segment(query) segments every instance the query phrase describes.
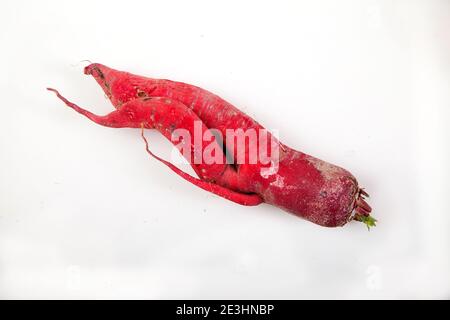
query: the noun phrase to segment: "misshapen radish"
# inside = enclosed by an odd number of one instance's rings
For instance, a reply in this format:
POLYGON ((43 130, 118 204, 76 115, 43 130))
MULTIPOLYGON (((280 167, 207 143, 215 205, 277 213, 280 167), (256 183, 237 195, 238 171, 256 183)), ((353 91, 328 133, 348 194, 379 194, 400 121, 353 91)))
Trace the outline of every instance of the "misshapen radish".
MULTIPOLYGON (((159 158, 174 171, 187 180, 207 190, 244 205, 254 205, 264 202, 278 207, 320 225, 330 227, 342 226, 352 220, 362 221, 369 227, 375 225, 376 220, 370 216, 371 209, 364 199, 367 193, 359 187, 356 178, 346 170, 285 146, 271 136, 279 147, 276 157, 276 170, 271 170, 271 165, 261 163, 205 164, 191 164, 200 179, 189 176, 167 162, 159 158), (219 191, 209 190, 208 186, 214 185, 219 191), (206 187, 201 183, 208 183, 206 187)), ((112 69, 100 64, 91 64, 85 68, 85 73, 93 76, 117 110, 104 117, 94 115, 59 96, 63 100, 76 111, 85 115, 96 123, 112 127, 156 128, 169 138, 168 134, 175 128, 182 128, 191 132, 193 127, 192 121, 202 121, 204 130, 216 129, 226 137, 228 129, 255 130, 259 131, 264 129, 259 123, 226 101, 204 89, 184 83, 143 77, 112 69), (152 112, 160 114, 164 121, 148 124, 152 112), (167 112, 167 105, 175 105, 176 112, 167 112), (165 99, 171 103, 161 103, 165 99)), ((240 155, 237 147, 225 144, 223 158, 229 153, 234 160, 240 155)), ((248 156, 250 149, 243 152, 248 156)))

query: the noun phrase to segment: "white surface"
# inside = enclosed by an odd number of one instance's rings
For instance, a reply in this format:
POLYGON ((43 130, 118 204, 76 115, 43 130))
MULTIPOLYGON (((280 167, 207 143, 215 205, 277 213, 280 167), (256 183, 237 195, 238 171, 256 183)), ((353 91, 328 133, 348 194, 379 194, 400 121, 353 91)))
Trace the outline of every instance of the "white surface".
MULTIPOLYGON (((450 298, 449 256, 448 149, 450 28, 449 1, 275 1, 271 2, 215 1, 13 1, 0 3, 0 85, 2 95, 0 137, 1 158, 0 203, 0 298, 431 298, 450 298), (66 107, 44 88, 52 85, 74 101, 101 115, 113 110, 95 82, 82 74, 83 58, 144 75, 174 79, 196 84, 219 94, 260 121, 265 127, 278 129, 284 143, 349 169, 368 190, 379 226, 370 233, 358 222, 339 229, 322 228, 266 205, 250 208, 239 206, 193 187, 147 156, 138 132, 130 129, 115 130, 97 126, 66 107)), ((149 133, 152 149, 168 158, 171 145, 156 133, 149 133)))

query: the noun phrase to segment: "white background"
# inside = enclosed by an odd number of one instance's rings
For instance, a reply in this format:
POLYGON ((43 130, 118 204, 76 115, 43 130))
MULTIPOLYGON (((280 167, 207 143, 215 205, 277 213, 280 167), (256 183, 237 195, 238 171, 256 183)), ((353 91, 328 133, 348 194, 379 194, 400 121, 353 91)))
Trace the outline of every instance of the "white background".
MULTIPOLYGON (((171 1, 13 1, 0 3, 0 91, 2 97, 0 135, 0 298, 334 298, 450 298, 449 177, 448 127, 449 113, 450 2, 446 1, 171 1), (188 184, 145 153, 138 131, 130 129, 111 129, 98 126, 63 105, 45 87, 57 87, 64 95, 97 114, 105 114, 113 109, 94 80, 82 74, 85 59, 143 75, 180 80, 209 89, 241 108, 268 128, 280 130, 281 140, 290 146, 347 168, 371 194, 370 203, 380 224, 370 232, 359 222, 335 229, 322 228, 270 206, 241 207, 188 184)), ((156 133, 147 133, 153 150, 169 159, 171 145, 156 133)))

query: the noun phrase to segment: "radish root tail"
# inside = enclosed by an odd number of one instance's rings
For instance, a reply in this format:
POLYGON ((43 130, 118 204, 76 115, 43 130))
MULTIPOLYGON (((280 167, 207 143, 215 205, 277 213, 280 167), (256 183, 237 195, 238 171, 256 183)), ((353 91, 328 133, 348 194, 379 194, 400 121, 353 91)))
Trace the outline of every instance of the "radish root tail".
POLYGON ((250 206, 255 206, 260 204, 264 201, 259 195, 255 194, 250 194, 240 193, 212 183, 201 180, 190 175, 181 170, 171 163, 163 159, 156 155, 149 149, 149 145, 147 140, 144 134, 144 126, 145 125, 141 124, 141 136, 145 142, 145 146, 147 153, 156 159, 164 164, 181 177, 187 181, 195 185, 200 188, 241 205, 250 206))

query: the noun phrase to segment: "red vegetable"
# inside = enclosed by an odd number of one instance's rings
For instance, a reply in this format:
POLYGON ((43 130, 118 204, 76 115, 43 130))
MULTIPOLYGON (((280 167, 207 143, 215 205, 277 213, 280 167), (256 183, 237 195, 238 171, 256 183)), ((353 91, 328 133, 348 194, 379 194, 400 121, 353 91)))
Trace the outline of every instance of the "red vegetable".
MULTIPOLYGON (((250 154, 250 149, 239 150, 237 145, 231 146, 225 142, 224 151, 219 157, 224 161, 227 156, 235 160, 231 165, 223 162, 211 164, 195 163, 191 160, 197 156, 192 154, 189 160, 199 179, 186 174, 168 162, 161 159, 151 153, 142 132, 149 153, 187 180, 202 188, 243 205, 256 205, 263 202, 277 206, 287 211, 320 225, 330 227, 341 226, 352 220, 362 221, 369 227, 375 225, 376 220, 370 216, 371 209, 364 199, 367 193, 360 188, 355 178, 346 170, 285 146, 269 134, 268 138, 274 141, 278 147, 279 155, 269 151, 270 164, 259 160, 255 163, 235 163, 241 155, 248 161, 250 154), (272 170, 275 159, 277 164, 276 170, 272 170)), ((208 130, 217 129, 226 138, 228 129, 254 130, 261 133, 264 128, 250 117, 219 97, 201 88, 184 83, 143 77, 115 70, 100 64, 92 64, 85 68, 85 73, 92 75, 101 86, 117 110, 105 116, 97 116, 77 106, 58 95, 66 104, 98 124, 111 127, 156 128, 169 139, 174 129, 184 129, 194 134, 194 121, 202 121, 202 133, 212 135, 208 130)), ((200 153, 204 151, 193 148, 194 152, 200 153)), ((212 139, 212 144, 221 142, 212 139)))

